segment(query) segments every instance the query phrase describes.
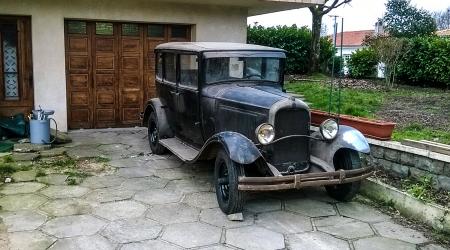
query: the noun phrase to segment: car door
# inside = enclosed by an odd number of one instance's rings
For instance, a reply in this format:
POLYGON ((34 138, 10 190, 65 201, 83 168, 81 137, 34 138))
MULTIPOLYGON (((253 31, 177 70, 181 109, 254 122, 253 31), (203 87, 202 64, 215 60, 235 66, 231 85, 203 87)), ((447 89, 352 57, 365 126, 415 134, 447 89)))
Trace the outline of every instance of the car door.
POLYGON ((156 69, 157 67, 156 80, 158 82, 159 92, 159 96, 164 106, 168 121, 171 127, 174 132, 178 129, 176 128, 177 98, 177 55, 173 53, 166 52, 162 53, 161 52, 156 55, 157 64, 156 69))
POLYGON ((177 96, 178 100, 176 120, 177 120, 177 130, 176 132, 177 136, 196 145, 201 146, 203 143, 203 138, 200 119, 199 93, 198 78, 198 57, 194 54, 180 54, 178 57, 179 79, 178 84, 178 91, 177 96))

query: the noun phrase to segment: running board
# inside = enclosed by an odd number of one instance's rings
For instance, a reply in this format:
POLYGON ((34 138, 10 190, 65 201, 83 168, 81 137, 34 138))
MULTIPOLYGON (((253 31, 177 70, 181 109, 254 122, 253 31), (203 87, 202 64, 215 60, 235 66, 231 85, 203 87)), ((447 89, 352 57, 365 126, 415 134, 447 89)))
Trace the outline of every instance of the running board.
POLYGON ((196 158, 200 151, 188 145, 177 138, 169 138, 167 139, 161 139, 160 138, 159 143, 170 151, 182 160, 186 162, 188 162, 192 161, 196 158))

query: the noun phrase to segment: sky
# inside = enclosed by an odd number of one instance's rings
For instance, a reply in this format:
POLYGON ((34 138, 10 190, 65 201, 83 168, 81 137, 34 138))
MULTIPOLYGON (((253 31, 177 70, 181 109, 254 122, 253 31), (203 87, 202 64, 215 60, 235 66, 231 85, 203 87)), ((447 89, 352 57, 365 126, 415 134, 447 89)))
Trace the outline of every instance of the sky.
MULTIPOLYGON (((327 26, 328 33, 332 33, 333 27, 333 19, 328 15, 337 15, 344 18, 344 30, 346 31, 367 30, 374 29, 374 25, 378 18, 382 17, 385 10, 385 4, 388 0, 354 0, 349 4, 334 10, 327 15, 323 17, 323 21, 327 26)), ((298 26, 307 26, 311 27, 312 19, 310 12, 307 7, 306 8, 298 9, 251 17, 248 18, 248 24, 254 24, 256 21, 259 24, 267 27, 279 25, 290 25, 295 24, 298 26)), ((442 11, 450 7, 450 0, 412 0, 411 3, 417 7, 425 9, 429 11, 442 11)))

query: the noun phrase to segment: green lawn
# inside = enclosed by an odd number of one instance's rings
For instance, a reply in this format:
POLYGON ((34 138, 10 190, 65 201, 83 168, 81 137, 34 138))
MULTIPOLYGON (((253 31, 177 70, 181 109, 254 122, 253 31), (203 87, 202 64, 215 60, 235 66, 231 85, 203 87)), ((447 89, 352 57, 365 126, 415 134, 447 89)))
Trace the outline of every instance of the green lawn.
MULTIPOLYGON (((380 119, 377 115, 384 108, 386 108, 386 103, 407 98, 415 100, 419 100, 428 105, 416 105, 424 112, 443 116, 445 125, 445 113, 449 113, 448 107, 450 107, 450 94, 441 90, 425 89, 406 87, 404 88, 397 88, 390 90, 366 90, 343 88, 341 91, 341 113, 344 114, 362 117, 380 119)), ((311 108, 326 111, 329 109, 329 95, 330 91, 329 84, 326 84, 326 78, 314 76, 314 81, 306 81, 287 83, 285 86, 288 92, 304 95, 305 101, 309 103, 311 108)), ((405 124, 399 124, 395 130, 393 136, 393 140, 411 139, 418 140, 433 140, 442 143, 450 144, 450 130, 445 130, 442 125, 432 128, 417 121, 406 121, 405 124)), ((332 112, 337 112, 338 94, 336 89, 334 89, 332 101, 332 112)), ((401 103, 394 103, 401 108, 401 103)), ((410 112, 415 113, 414 106, 410 112)))
POLYGON ((450 132, 439 130, 435 130, 427 128, 422 125, 418 124, 413 124, 404 128, 394 130, 393 135, 393 140, 399 141, 403 139, 422 140, 427 140, 432 141, 438 139, 438 143, 450 144, 450 132))
MULTIPOLYGON (((385 93, 382 93, 374 91, 362 91, 350 89, 341 89, 341 113, 356 116, 372 118, 374 117, 374 113, 382 103, 385 93)), ((303 82, 301 83, 296 83, 286 84, 285 86, 288 92, 292 92, 304 95, 306 100, 310 104, 310 108, 328 111, 330 101, 329 97, 330 90, 329 86, 315 82, 303 82)), ((332 112, 337 112, 338 102, 338 92, 334 88, 332 102, 332 112)))

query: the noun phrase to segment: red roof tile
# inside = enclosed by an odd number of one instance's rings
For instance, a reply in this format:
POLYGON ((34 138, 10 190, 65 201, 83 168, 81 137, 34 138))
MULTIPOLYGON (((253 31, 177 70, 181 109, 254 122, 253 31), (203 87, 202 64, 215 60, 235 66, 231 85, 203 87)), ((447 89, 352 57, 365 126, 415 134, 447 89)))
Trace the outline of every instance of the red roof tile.
MULTIPOLYGON (((343 46, 360 46, 363 44, 364 40, 366 37, 374 34, 374 30, 363 30, 359 31, 351 31, 343 32, 343 46)), ((341 33, 337 33, 336 46, 340 47, 341 41, 341 33)), ((332 35, 330 36, 330 39, 332 39, 332 35)))

